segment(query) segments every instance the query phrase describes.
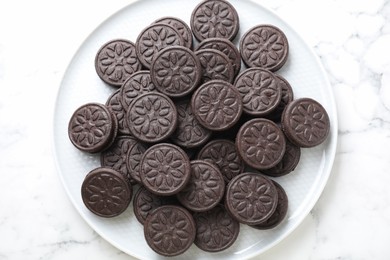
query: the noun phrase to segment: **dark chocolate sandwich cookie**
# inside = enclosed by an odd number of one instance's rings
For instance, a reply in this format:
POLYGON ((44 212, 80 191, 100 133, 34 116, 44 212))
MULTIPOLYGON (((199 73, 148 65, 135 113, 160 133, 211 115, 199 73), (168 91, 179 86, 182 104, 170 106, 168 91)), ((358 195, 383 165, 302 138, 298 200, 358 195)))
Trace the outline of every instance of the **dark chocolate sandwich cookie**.
POLYGON ((287 139, 286 142, 286 149, 284 155, 282 159, 278 164, 273 167, 268 169, 262 170, 262 174, 263 173, 269 176, 275 177, 279 177, 287 174, 293 171, 298 164, 300 159, 301 151, 299 147, 293 144, 287 139))
POLYGON ((293 101, 288 104, 283 112, 281 122, 283 131, 288 139, 294 144, 300 147, 313 147, 322 143, 328 136, 330 129, 330 122, 329 117, 324 107, 320 103, 313 99, 309 98, 301 98, 293 101))
POLYGON ((277 190, 278 196, 278 203, 275 212, 265 221, 257 225, 251 226, 251 227, 262 230, 269 229, 273 228, 280 224, 283 221, 287 214, 288 208, 288 199, 287 195, 285 191, 281 185, 274 181, 273 182, 277 190))
POLYGON ((222 0, 208 0, 200 3, 192 12, 190 25, 195 36, 197 40, 202 41, 208 38, 225 38, 233 41, 239 30, 239 18, 237 12, 233 6, 226 1, 222 0))
POLYGON ((192 96, 191 103, 191 107, 196 118, 205 128, 216 131, 226 130, 233 126, 239 120, 242 113, 242 103, 240 94, 234 86, 227 82, 220 80, 214 80, 205 83, 196 90, 192 96))
POLYGON ((276 71, 284 65, 287 59, 289 51, 289 46, 287 38, 283 32, 278 28, 272 25, 257 25, 245 33, 241 39, 240 44, 240 51, 242 59, 248 67, 261 67, 272 71, 276 71))
POLYGON ((118 134, 129 135, 130 135, 130 131, 127 125, 125 118, 126 112, 122 104, 121 89, 118 89, 108 98, 105 105, 110 109, 115 116, 118 122, 118 134))
POLYGON ((151 212, 161 206, 166 205, 175 205, 178 203, 175 196, 170 197, 168 196, 159 196, 152 193, 145 188, 146 187, 141 186, 136 193, 133 200, 133 210, 136 217, 138 221, 142 224, 144 223, 151 212))
POLYGON ((153 22, 156 23, 164 23, 173 26, 181 35, 184 41, 184 46, 190 49, 192 49, 193 43, 192 32, 188 25, 182 20, 176 17, 163 17, 153 22))
POLYGON ((171 46, 173 47, 168 47, 162 50, 156 55, 154 60, 151 65, 150 72, 152 81, 159 91, 171 97, 182 97, 192 92, 198 85, 201 79, 201 66, 197 57, 190 49, 180 46, 171 46))
POLYGON ((120 89, 123 109, 126 111, 128 111, 130 105, 135 98, 139 96, 156 90, 156 89, 152 81, 151 82, 150 72, 145 70, 136 72, 132 75, 125 81, 120 89))
POLYGON ((131 147, 128 149, 126 157, 126 164, 129 174, 133 180, 139 183, 141 183, 140 174, 140 170, 141 160, 144 153, 147 149, 149 147, 145 144, 141 142, 137 141, 138 142, 133 143, 131 147))
POLYGON ((200 160, 191 161, 191 177, 188 184, 182 191, 177 194, 177 197, 180 203, 185 207, 195 212, 200 212, 209 210, 216 206, 220 202, 224 195, 225 187, 224 179, 222 175, 216 166, 212 164, 205 161, 200 160))
POLYGON ((173 46, 177 45, 184 46, 184 41, 180 33, 172 26, 167 24, 161 23, 155 23, 148 26, 139 34, 135 45, 137 56, 143 65, 145 67, 149 69, 154 59, 158 52, 165 48, 169 46, 173 46))
POLYGON ((240 129, 237 135, 236 141, 237 149, 240 154, 242 159, 250 166, 259 170, 267 169, 273 167, 282 160, 285 151, 286 143, 284 135, 280 128, 273 122, 269 120, 261 118, 255 118, 244 124, 240 129))
POLYGON ((131 75, 137 71, 141 69, 141 63, 137 57, 134 44, 130 41, 122 39, 115 39, 104 44, 99 50, 95 58, 95 68, 98 75, 102 80, 108 84, 118 87, 120 87, 125 80, 131 75))
POLYGON ((232 83, 234 79, 234 71, 233 66, 228 57, 222 52, 218 50, 214 49, 201 49, 197 51, 196 50, 195 54, 198 58, 200 62, 201 68, 202 83, 207 82, 211 80, 221 80, 232 83))
POLYGON ((168 196, 176 194, 185 188, 190 179, 191 171, 189 158, 183 150, 177 146, 169 143, 160 143, 154 145, 147 149, 142 157, 141 161, 140 178, 145 188, 157 195, 168 196))
POLYGON ((191 105, 189 100, 181 100, 183 101, 176 102, 176 106, 178 118, 178 123, 177 127, 175 131, 171 137, 172 142, 182 147, 187 148, 193 148, 198 147, 205 143, 211 136, 212 132, 201 125, 195 117, 192 111, 191 105))
POLYGON ((119 172, 124 175, 130 184, 134 184, 136 183, 131 176, 128 169, 126 164, 127 154, 129 150, 137 141, 136 139, 130 136, 120 136, 115 139, 113 144, 107 149, 101 153, 100 158, 101 166, 109 167, 119 172))
POLYGON ((218 252, 226 249, 230 247, 236 240, 238 236, 240 229, 239 222, 232 218, 222 205, 218 205, 211 210, 204 212, 198 212, 193 215, 195 221, 196 227, 196 237, 194 242, 197 247, 205 251, 212 252, 218 252))
POLYGON ((101 152, 109 147, 115 139, 118 129, 118 123, 116 118, 110 110, 105 105, 98 103, 87 103, 78 108, 73 114, 69 122, 68 129, 68 133, 70 140, 75 147, 82 151, 93 153, 101 152))
POLYGON ((196 229, 194 220, 191 214, 185 209, 179 206, 165 205, 167 206, 162 206, 153 211, 147 218, 144 224, 144 234, 146 241, 151 248, 157 253, 164 256, 175 256, 183 253, 193 244, 196 233, 196 229))
POLYGON ((138 139, 145 142, 153 143, 161 141, 169 137, 174 131, 177 125, 177 111, 175 106, 171 99, 162 93, 154 92, 150 92, 137 97, 130 105, 126 115, 126 120, 132 134, 138 139))
POLYGON ((273 73, 265 69, 259 68, 249 68, 244 71, 240 74, 237 77, 234 84, 238 90, 242 98, 244 112, 256 116, 264 116, 271 113, 279 104, 281 100, 282 94, 281 86, 277 83, 279 83, 273 73))
POLYGON ((237 151, 235 143, 229 140, 222 139, 218 139, 210 142, 205 145, 199 152, 197 158, 200 160, 204 160, 211 163, 215 164, 219 169, 223 176, 226 184, 233 178, 243 172, 244 168, 244 163, 237 151))
POLYGON ((234 75, 238 74, 241 68, 241 57, 240 53, 235 45, 230 41, 224 38, 209 38, 204 40, 198 45, 196 50, 205 49, 214 49, 218 50, 222 52, 227 56, 231 63, 233 67, 234 75))
POLYGON ((125 211, 130 203, 132 196, 132 186, 128 184, 126 178, 120 173, 110 168, 104 167, 99 167, 88 173, 83 182, 81 189, 82 200, 87 208, 93 213, 102 217, 114 217, 119 215, 125 211))
POLYGON ((277 189, 273 183, 269 178, 265 177, 258 173, 251 173, 247 172, 237 176, 230 181, 227 187, 225 203, 226 208, 236 220, 244 224, 253 225, 257 225, 262 223, 272 216, 276 209, 278 202, 278 194, 277 189))

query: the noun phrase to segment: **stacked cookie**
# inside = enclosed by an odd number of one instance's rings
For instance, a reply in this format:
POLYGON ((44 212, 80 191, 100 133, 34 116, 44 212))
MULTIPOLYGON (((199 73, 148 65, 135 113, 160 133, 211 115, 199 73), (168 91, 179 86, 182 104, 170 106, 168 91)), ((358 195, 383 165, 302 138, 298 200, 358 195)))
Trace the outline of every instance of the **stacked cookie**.
POLYGON ((287 37, 280 29, 272 25, 255 25, 242 36, 238 49, 232 42, 239 30, 239 18, 237 12, 229 2, 222 0, 209 0, 200 3, 192 12, 190 27, 177 17, 161 17, 141 31, 135 43, 125 39, 116 39, 104 44, 97 52, 95 60, 97 75, 106 83, 117 88, 104 104, 90 103, 79 106, 70 119, 68 131, 70 140, 78 150, 90 153, 100 153, 101 166, 89 172, 81 186, 81 195, 84 203, 90 211, 101 217, 116 217, 127 209, 133 197, 133 211, 137 219, 144 227, 144 236, 149 246, 157 253, 166 256, 174 256, 184 253, 193 243, 201 249, 210 252, 218 252, 230 247, 238 237, 241 223, 257 229, 272 229, 282 222, 288 212, 288 197, 282 186, 274 179, 292 172, 299 162, 301 147, 309 148, 321 144, 329 134, 329 117, 321 104, 310 98, 294 99, 293 90, 288 81, 276 73, 287 61, 289 49, 287 37))

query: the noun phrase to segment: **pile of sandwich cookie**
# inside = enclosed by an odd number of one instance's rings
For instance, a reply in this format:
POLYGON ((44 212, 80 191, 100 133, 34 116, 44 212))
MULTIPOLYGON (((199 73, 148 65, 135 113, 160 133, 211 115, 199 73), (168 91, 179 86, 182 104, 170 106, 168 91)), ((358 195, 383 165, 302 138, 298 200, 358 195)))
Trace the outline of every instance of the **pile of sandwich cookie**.
POLYGON ((242 224, 261 230, 274 228, 284 220, 288 211, 288 196, 276 179, 293 171, 299 162, 302 148, 310 148, 325 142, 330 130, 330 120, 325 108, 313 98, 294 98, 293 89, 287 80, 276 73, 288 59, 289 45, 286 35, 277 26, 266 24, 255 25, 242 35, 238 47, 232 43, 239 30, 239 15, 234 7, 226 0, 207 0, 199 3, 192 12, 189 26, 178 17, 161 17, 143 29, 134 43, 126 39, 114 39, 101 45, 95 57, 95 69, 101 80, 115 89, 105 104, 94 102, 83 104, 75 110, 69 121, 68 130, 69 139, 76 148, 86 153, 100 154, 101 166, 87 173, 81 187, 81 194, 84 204, 92 213, 105 218, 115 217, 123 213, 133 201, 133 214, 144 227, 144 237, 151 249, 162 256, 174 256, 182 254, 193 244, 207 252, 219 252, 229 247, 236 241, 242 224))

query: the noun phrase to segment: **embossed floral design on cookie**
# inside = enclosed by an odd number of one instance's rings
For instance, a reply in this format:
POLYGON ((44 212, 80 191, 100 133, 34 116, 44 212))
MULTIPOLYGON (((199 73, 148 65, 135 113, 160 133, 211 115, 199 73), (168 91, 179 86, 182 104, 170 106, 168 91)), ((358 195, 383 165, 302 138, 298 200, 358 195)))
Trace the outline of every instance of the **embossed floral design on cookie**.
POLYGON ((286 142, 283 133, 276 124, 269 120, 260 118, 253 119, 244 124, 240 129, 237 135, 236 144, 242 158, 247 164, 254 168, 259 170, 271 168, 281 161, 285 152, 286 142))
POLYGON ((177 124, 177 111, 175 105, 168 97, 161 93, 155 92, 151 92, 142 95, 136 98, 131 104, 127 113, 128 125, 132 134, 141 141, 148 142, 156 142, 164 140, 170 136, 176 128, 177 124))
POLYGON ((250 225, 254 225, 259 224, 268 219, 275 212, 277 205, 278 195, 277 190, 271 180, 257 173, 244 173, 237 176, 228 184, 225 203, 228 210, 239 222, 250 225))
POLYGON ((139 35, 136 42, 136 52, 139 59, 145 67, 149 69, 154 59, 158 52, 167 47, 177 45, 184 46, 184 41, 182 37, 178 31, 173 27, 167 24, 157 23, 158 24, 153 24, 145 28, 139 35))
POLYGON ((190 49, 192 49, 193 42, 192 33, 191 29, 188 26, 184 21, 176 17, 172 17, 170 16, 168 17, 163 17, 155 21, 154 23, 164 23, 172 26, 180 33, 183 38, 184 42, 184 46, 190 49))
POLYGON ((83 151, 94 153, 99 152, 107 148, 115 138, 117 133, 117 121, 115 117, 105 105, 97 103, 87 103, 78 108, 73 114, 69 122, 68 129, 69 138, 75 147, 83 151))
POLYGON ((211 136, 212 132, 201 125, 195 117, 192 110, 189 100, 184 100, 176 103, 178 119, 178 125, 176 130, 171 137, 171 140, 176 144, 186 148, 192 148, 197 147, 205 143, 211 136))
POLYGON ((168 47, 159 52, 156 56, 151 67, 151 78, 158 90, 163 93, 171 97, 179 97, 187 95, 195 89, 200 81, 201 77, 200 70, 201 66, 198 59, 190 49, 180 46, 174 46, 172 47, 168 47))
POLYGON ((312 147, 320 144, 327 138, 330 128, 330 123, 328 114, 322 105, 313 99, 309 98, 301 98, 293 101, 287 105, 282 115, 282 126, 284 131, 291 142, 301 147, 312 147))
POLYGON ((104 167, 100 167, 91 171, 84 180, 81 188, 83 201, 87 208, 97 215, 104 217, 113 217, 122 213, 129 205, 132 195, 132 189, 124 177, 118 172, 110 168, 104 167))
POLYGON ((231 4, 226 1, 220 0, 211 0, 207 1, 204 1, 201 3, 193 10, 190 24, 193 31, 195 37, 200 41, 209 38, 214 38, 216 37, 221 38, 234 39, 239 29, 239 20, 238 15, 235 9, 231 4))
POLYGON ((218 139, 210 142, 206 144, 198 154, 198 159, 207 161, 216 165, 219 169, 222 174, 225 181, 227 183, 233 178, 242 172, 244 168, 244 163, 240 157, 238 153, 235 144, 231 141, 222 139, 218 139))
POLYGON ((195 53, 198 58, 200 62, 201 68, 201 75, 202 77, 201 82, 203 83, 207 82, 211 80, 221 80, 232 83, 234 78, 234 71, 233 66, 229 59, 225 54, 218 50, 212 49, 202 49, 195 52, 195 53))
POLYGON ((182 149, 175 145, 167 143, 161 143, 152 146, 146 151, 142 157, 141 163, 140 178, 144 186, 150 191, 158 195, 169 196, 177 193, 185 187, 190 178, 190 163, 187 154, 182 149))
POLYGON ((240 47, 241 56, 245 64, 249 67, 259 67, 275 71, 281 68, 285 63, 288 57, 289 47, 287 39, 283 32, 277 27, 270 25, 259 25, 252 28, 241 38, 240 47))
POLYGON ((148 146, 141 142, 135 142, 128 150, 125 161, 129 174, 133 180, 134 180, 139 183, 141 183, 140 174, 140 166, 143 154, 147 150, 148 146))
POLYGON ((96 56, 95 61, 95 65, 96 71, 99 76, 102 80, 108 84, 115 86, 120 87, 123 82, 132 74, 141 69, 141 64, 137 56, 135 51, 135 47, 133 43, 129 41, 121 39, 113 40, 108 42, 100 48, 96 56))
POLYGON ((132 75, 125 81, 120 89, 121 93, 122 100, 122 104, 125 111, 127 111, 128 110, 130 105, 135 98, 143 94, 145 94, 156 90, 155 86, 151 80, 150 73, 149 71, 144 70, 136 72, 132 75))
POLYGON ((176 256, 186 251, 192 244, 195 238, 195 224, 192 216, 186 209, 176 206, 162 206, 153 211, 147 219, 144 225, 144 232, 147 243, 155 252, 165 256, 176 256))
POLYGON ((251 68, 242 72, 236 79, 234 85, 238 90, 242 98, 243 106, 243 110, 247 113, 252 115, 261 116, 267 115, 277 108, 281 101, 282 93, 282 89, 273 73, 267 70, 259 68, 251 68))
POLYGON ((239 222, 232 218, 222 205, 219 205, 208 211, 204 212, 198 212, 193 215, 194 217, 197 233, 196 231, 195 245, 205 251, 212 252, 218 252, 224 250, 229 247, 234 243, 238 236, 240 228, 239 222))
POLYGON ((226 82, 218 80, 214 80, 206 83, 199 87, 192 96, 191 104, 195 115, 199 122, 205 127, 211 130, 226 130, 235 124, 239 119, 242 113, 242 103, 240 94, 232 85, 226 82))
POLYGON ((224 194, 224 188, 225 186, 223 178, 217 167, 205 161, 200 160, 191 161, 191 177, 187 186, 179 193, 177 195, 178 200, 182 203, 182 205, 191 210, 197 212, 207 211, 217 205, 222 198, 224 194))
POLYGON ((220 51, 226 55, 230 61, 233 67, 234 75, 236 75, 239 73, 241 66, 241 57, 240 53, 235 45, 230 41, 226 39, 222 38, 209 38, 204 40, 198 45, 196 50, 205 49, 215 49, 220 51))

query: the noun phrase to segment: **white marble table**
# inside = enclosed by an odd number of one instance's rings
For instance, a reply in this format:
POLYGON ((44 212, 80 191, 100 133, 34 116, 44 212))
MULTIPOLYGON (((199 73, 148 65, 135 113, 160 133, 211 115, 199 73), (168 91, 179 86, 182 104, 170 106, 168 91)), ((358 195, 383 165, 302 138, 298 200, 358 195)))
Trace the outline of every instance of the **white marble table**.
MULTIPOLYGON (((319 201, 297 229, 283 241, 255 259, 390 259, 390 253, 390 83, 390 1, 380 0, 291 0, 259 0, 260 3, 274 10, 303 36, 319 56, 329 76, 337 102, 339 122, 339 137, 337 153, 331 176, 319 201)), ((109 16, 130 2, 125 0, 109 1, 50 1, 46 0, 30 1, 0 1, 0 231, 0 259, 133 259, 112 246, 94 232, 84 221, 76 211, 66 195, 57 174, 53 157, 52 140, 52 121, 56 95, 66 67, 78 47, 93 29, 109 16)))

